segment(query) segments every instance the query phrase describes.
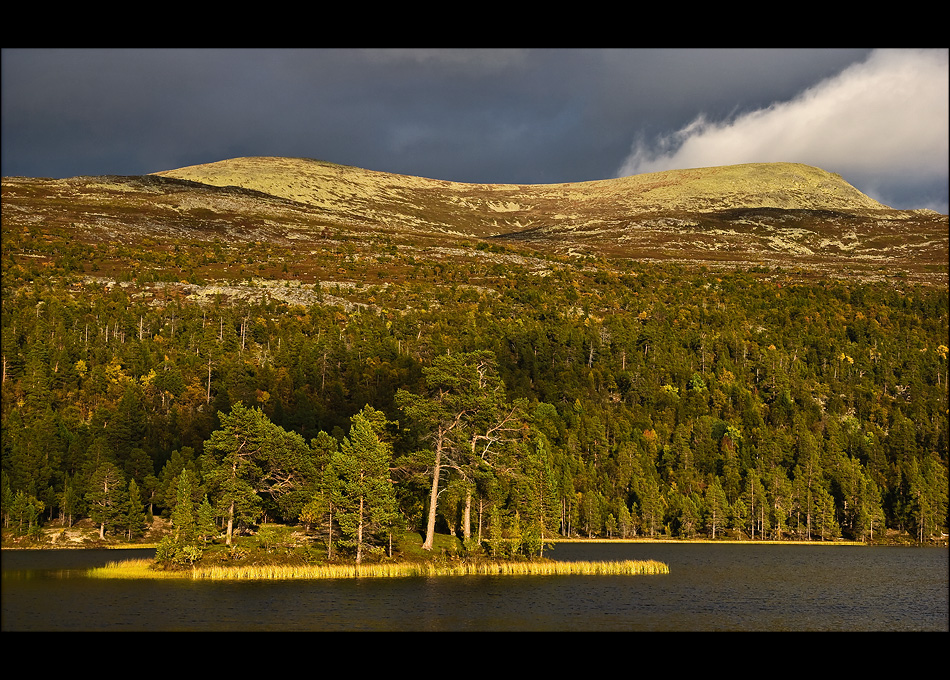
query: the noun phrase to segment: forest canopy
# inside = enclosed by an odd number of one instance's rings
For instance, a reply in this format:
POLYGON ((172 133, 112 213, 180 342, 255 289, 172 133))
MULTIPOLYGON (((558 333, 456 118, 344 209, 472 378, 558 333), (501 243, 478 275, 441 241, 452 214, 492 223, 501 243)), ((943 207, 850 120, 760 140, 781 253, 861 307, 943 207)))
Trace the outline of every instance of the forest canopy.
POLYGON ((26 533, 42 521, 92 519, 106 532, 132 537, 141 532, 147 514, 177 515, 195 536, 222 535, 276 521, 304 526, 356 555, 381 549, 394 527, 454 534, 468 543, 498 547, 516 536, 525 551, 537 553, 551 536, 618 537, 647 536, 879 540, 895 529, 925 543, 947 534, 948 290, 896 281, 854 282, 759 268, 710 271, 673 265, 588 260, 554 263, 545 277, 515 266, 494 273, 495 287, 465 285, 469 270, 449 265, 397 283, 361 287, 359 305, 344 305, 331 296, 310 305, 215 298, 196 304, 170 284, 161 296, 142 296, 136 286, 39 275, 2 288, 2 506, 5 525, 26 533))

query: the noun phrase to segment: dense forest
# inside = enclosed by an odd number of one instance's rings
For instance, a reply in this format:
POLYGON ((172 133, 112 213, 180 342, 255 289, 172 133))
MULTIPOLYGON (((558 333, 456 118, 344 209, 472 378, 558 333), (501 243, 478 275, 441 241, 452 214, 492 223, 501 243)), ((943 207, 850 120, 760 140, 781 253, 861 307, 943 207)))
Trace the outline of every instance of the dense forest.
POLYGON ((215 296, 199 303, 182 294, 182 284, 129 274, 123 283, 96 281, 67 248, 55 268, 39 272, 24 258, 4 257, 2 313, 2 503, 5 526, 25 535, 44 523, 92 518, 105 534, 140 536, 149 515, 170 517, 205 540, 273 523, 296 525, 324 538, 327 548, 362 557, 364 551, 383 551, 394 528, 454 534, 473 547, 515 538, 526 552, 538 552, 550 536, 721 538, 879 541, 897 533, 917 542, 945 541, 948 521, 948 290, 900 280, 852 281, 762 266, 715 269, 584 257, 551 259, 543 276, 513 261, 475 271, 472 264, 410 262, 399 279, 367 275, 344 291, 330 281, 306 283, 315 301, 297 305, 270 295, 254 301, 215 296))

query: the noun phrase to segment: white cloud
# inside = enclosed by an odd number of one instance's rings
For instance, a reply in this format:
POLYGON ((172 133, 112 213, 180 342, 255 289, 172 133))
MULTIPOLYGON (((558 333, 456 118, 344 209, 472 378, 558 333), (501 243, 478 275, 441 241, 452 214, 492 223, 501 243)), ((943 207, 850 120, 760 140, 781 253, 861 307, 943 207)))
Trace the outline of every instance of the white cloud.
POLYGON ((640 138, 619 170, 621 176, 664 170, 755 162, 791 161, 804 163, 839 173, 857 186, 860 181, 869 187, 887 185, 889 176, 904 184, 917 178, 933 181, 933 177, 948 177, 948 50, 933 50, 881 50, 873 52, 866 61, 852 65, 834 77, 824 80, 793 99, 723 121, 712 121, 700 113, 688 126, 648 144, 640 138))

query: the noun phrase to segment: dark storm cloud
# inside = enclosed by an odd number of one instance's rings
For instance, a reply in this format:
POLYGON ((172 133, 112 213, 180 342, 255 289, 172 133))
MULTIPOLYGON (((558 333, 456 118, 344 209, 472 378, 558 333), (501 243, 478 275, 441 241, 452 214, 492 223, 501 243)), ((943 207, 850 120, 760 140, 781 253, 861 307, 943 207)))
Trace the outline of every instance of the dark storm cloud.
MULTIPOLYGON (((373 169, 465 182, 506 183, 556 183, 608 178, 625 171, 647 171, 669 162, 692 162, 686 151, 713 143, 728 128, 740 137, 762 132, 741 124, 785 104, 790 117, 804 93, 877 55, 870 50, 593 50, 449 49, 215 50, 4 50, 2 64, 2 174, 61 177, 84 174, 140 174, 245 155, 302 156, 373 169)), ((946 173, 932 170, 934 151, 895 177, 881 160, 866 168, 856 146, 814 162, 898 207, 946 206, 946 173), (900 205, 910 189, 917 204, 900 205)), ((748 157, 736 162, 734 154, 701 158, 710 165, 772 159, 748 157)), ((939 124, 940 111, 933 112, 928 99, 927 126, 939 124)), ((747 138, 740 146, 761 154, 761 148, 747 138)), ((771 114, 776 126, 793 121, 771 114)), ((880 126, 895 125, 894 118, 881 117, 880 126)), ((923 120, 919 107, 907 115, 923 120)), ((941 132, 946 140, 946 108, 941 132)))

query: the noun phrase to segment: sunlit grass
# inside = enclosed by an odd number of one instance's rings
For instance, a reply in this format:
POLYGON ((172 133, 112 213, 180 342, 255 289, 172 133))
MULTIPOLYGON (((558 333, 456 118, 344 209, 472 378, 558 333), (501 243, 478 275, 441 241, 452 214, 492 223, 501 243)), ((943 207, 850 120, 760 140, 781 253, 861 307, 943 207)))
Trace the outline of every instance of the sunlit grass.
POLYGON ((455 564, 438 564, 422 562, 340 565, 209 566, 179 571, 164 571, 155 569, 151 560, 131 560, 111 563, 103 567, 90 570, 89 575, 98 578, 189 578, 197 580, 269 580, 422 577, 478 575, 652 575, 669 573, 669 565, 651 560, 634 560, 599 562, 583 561, 569 562, 462 562, 455 564))
POLYGON ((540 575, 613 574, 630 575, 670 573, 668 566, 658 562, 629 560, 614 562, 463 562, 457 564, 403 563, 356 565, 284 566, 259 566, 237 567, 217 566, 195 570, 194 577, 198 579, 309 579, 455 576, 474 575, 540 575))
POLYGON ((172 578, 188 578, 192 577, 191 571, 173 571, 154 569, 155 561, 148 559, 135 559, 108 563, 104 566, 88 570, 87 575, 93 578, 153 579, 172 578))

